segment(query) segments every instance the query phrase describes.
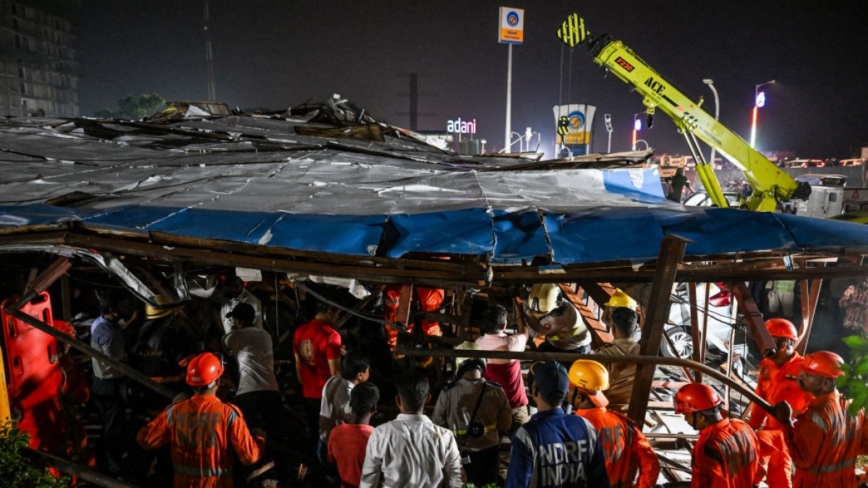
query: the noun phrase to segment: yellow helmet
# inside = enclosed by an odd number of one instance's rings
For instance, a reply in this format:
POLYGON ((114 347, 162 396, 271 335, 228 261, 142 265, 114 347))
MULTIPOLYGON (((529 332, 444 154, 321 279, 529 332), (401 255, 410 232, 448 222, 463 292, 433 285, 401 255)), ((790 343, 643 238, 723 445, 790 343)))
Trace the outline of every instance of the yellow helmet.
POLYGON ((580 359, 574 362, 570 368, 568 374, 571 384, 579 388, 595 391, 603 391, 609 389, 609 374, 607 370, 601 363, 592 360, 580 359))
POLYGON ((619 307, 628 308, 636 312, 637 306, 637 302, 632 298, 621 290, 620 288, 616 288, 615 292, 611 296, 609 300, 604 306, 611 307, 619 307))
MULTIPOLYGON (((145 309, 146 313, 146 317, 148 320, 161 318, 167 316, 172 313, 172 309, 168 308, 163 309, 159 309, 147 303, 146 302, 145 309)), ((172 302, 170 298, 163 295, 155 295, 154 299, 159 305, 168 304, 172 302)))
POLYGON ((554 283, 538 283, 533 285, 528 298, 528 306, 531 311, 538 313, 549 313, 557 308, 561 305, 562 297, 561 291, 558 285, 554 283))

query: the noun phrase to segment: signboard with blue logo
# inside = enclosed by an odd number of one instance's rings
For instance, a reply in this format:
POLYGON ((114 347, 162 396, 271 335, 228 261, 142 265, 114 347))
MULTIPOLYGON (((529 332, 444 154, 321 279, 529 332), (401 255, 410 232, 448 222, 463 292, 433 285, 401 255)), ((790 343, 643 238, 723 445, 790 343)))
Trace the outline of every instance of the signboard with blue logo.
POLYGON ((558 143, 567 147, 573 155, 583 155, 588 153, 588 149, 593 135, 592 128, 596 107, 592 105, 582 104, 571 104, 567 105, 553 106, 553 108, 557 130, 559 137, 558 143))
POLYGON ((524 10, 522 9, 507 7, 500 7, 500 25, 498 39, 499 43, 512 44, 523 44, 523 38, 524 10))

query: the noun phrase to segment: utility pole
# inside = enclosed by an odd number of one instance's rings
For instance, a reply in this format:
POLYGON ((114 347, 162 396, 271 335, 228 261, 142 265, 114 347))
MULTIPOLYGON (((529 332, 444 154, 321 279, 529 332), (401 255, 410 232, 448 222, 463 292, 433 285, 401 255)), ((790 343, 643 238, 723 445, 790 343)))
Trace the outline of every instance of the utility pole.
MULTIPOLYGON (((399 93, 399 97, 409 97, 409 112, 398 112, 397 115, 402 116, 409 116, 409 130, 418 131, 418 117, 431 117, 439 115, 433 112, 418 112, 418 104, 419 98, 426 97, 434 97, 437 95, 425 94, 420 94, 418 88, 418 83, 419 73, 411 72, 409 75, 409 93, 399 93)), ((401 77, 408 75, 399 75, 401 77)))
POLYGON ((209 0, 204 0, 204 29, 205 45, 206 65, 207 87, 207 101, 216 101, 216 93, 214 77, 214 70, 213 53, 209 28, 209 0))

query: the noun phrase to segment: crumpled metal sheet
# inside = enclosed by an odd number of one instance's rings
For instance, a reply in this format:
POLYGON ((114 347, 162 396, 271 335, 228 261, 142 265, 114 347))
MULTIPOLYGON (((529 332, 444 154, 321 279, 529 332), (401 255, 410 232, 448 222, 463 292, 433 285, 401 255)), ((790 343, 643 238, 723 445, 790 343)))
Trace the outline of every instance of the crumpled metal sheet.
POLYGON ((183 236, 329 253, 399 258, 413 252, 485 255, 492 263, 515 264, 541 257, 559 264, 628 260, 641 261, 656 258, 662 236, 671 232, 693 239, 686 252, 703 254, 834 245, 828 235, 811 238, 811 232, 843 232, 848 246, 868 244, 868 230, 825 228, 835 225, 721 209, 687 209, 664 199, 657 169, 557 170, 510 171, 509 166, 526 166, 528 162, 509 158, 463 157, 387 135, 384 142, 302 136, 293 131, 299 121, 233 116, 219 119, 185 120, 161 126, 140 124, 8 119, 0 122, 0 230, 57 225, 72 221, 89 228, 145 234, 154 231, 183 236))

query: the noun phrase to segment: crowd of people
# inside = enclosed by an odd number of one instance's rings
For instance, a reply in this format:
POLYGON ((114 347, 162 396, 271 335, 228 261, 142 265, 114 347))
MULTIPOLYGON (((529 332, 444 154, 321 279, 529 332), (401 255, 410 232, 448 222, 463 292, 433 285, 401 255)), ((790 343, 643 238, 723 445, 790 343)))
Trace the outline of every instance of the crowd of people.
MULTIPOLYGON (((93 357, 92 400, 103 422, 100 464, 105 472, 152 486, 243 486, 250 485, 372 487, 502 486, 513 487, 657 487, 661 462, 640 427, 622 412, 629 401, 636 366, 579 359, 573 362, 539 361, 524 369, 519 359, 458 358, 451 380, 440 389, 428 371, 416 363, 393 375, 379 374, 377 383, 370 350, 348 346, 337 328, 341 309, 335 301, 316 299, 313 319, 295 328, 291 339, 294 368, 304 412, 289 412, 276 375, 273 336, 263 328, 259 300, 232 279, 220 313, 222 337, 216 345, 172 324, 173 310, 148 306, 134 345, 127 348, 122 321, 131 322, 129 298, 107 293, 100 301, 100 315, 91 326, 90 345, 116 361, 128 361, 131 353, 143 372, 159 383, 185 392, 170 400, 150 391, 134 400, 149 418, 134 438, 142 452, 132 457, 124 443, 124 415, 130 400, 128 378, 109 361, 93 357), (300 452, 309 472, 289 461, 287 439, 300 452), (394 408, 384 392, 394 392, 394 408)), ((674 393, 674 408, 700 435, 692 451, 691 487, 751 488, 764 481, 770 488, 856 487, 855 456, 868 452, 868 439, 863 412, 852 415, 836 384, 843 360, 831 351, 801 356, 794 350, 798 335, 791 321, 771 318, 766 325, 777 346, 776 355, 761 361, 756 393, 775 408, 767 410, 754 406, 746 423, 730 417, 717 390, 704 383, 689 383, 674 393)), ((457 348, 493 351, 565 351, 627 356, 639 354, 637 302, 619 289, 605 305, 602 320, 610 326, 615 340, 601 349, 591 350, 590 334, 577 311, 554 284, 534 285, 515 321, 516 333, 506 333, 510 315, 502 305, 489 304, 472 325, 480 334, 457 348)), ((442 291, 424 289, 416 294, 429 312, 444 301, 442 291)), ((387 289, 385 315, 394 319, 399 296, 387 289)), ((443 333, 428 315, 422 329, 429 336, 443 333)), ((392 335, 383 332, 384 343, 395 353, 392 335)))

